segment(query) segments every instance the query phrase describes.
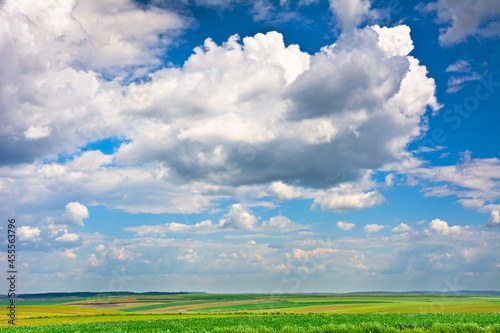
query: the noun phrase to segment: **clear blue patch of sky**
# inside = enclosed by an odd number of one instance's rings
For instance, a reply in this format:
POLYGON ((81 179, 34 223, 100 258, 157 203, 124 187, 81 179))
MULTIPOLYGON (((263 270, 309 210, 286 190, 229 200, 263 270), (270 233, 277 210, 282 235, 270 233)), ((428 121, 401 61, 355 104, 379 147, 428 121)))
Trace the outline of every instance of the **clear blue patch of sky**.
POLYGON ((114 137, 110 137, 105 139, 94 141, 89 143, 84 147, 80 149, 84 152, 87 151, 98 150, 107 155, 113 154, 122 144, 126 144, 132 141, 124 138, 114 137))

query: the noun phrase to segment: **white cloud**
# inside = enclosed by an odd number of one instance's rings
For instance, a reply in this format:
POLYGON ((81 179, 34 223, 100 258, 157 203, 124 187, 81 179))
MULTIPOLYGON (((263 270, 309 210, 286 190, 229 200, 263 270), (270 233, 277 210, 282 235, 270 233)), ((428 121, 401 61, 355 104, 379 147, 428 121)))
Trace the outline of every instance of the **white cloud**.
POLYGON ((182 29, 187 27, 187 19, 167 10, 152 6, 144 10, 139 8, 130 1, 112 0, 110 1, 80 1, 72 11, 72 15, 80 24, 90 44, 85 47, 87 52, 85 60, 95 68, 109 70, 113 67, 139 65, 153 66, 160 64, 159 57, 166 47, 172 42, 172 38, 182 29))
POLYGON ((152 6, 143 10, 130 1, 64 1, 49 0, 45 1, 9 0, 2 4, 0 11, 0 51, 4 60, 0 66, 0 97, 2 101, 2 120, 0 124, 0 136, 5 143, 0 149, 1 156, 10 156, 11 161, 2 160, 2 164, 9 162, 31 162, 37 158, 51 158, 62 152, 73 152, 88 142, 112 136, 122 137, 123 133, 119 128, 123 124, 123 115, 117 118, 118 106, 121 102, 119 83, 103 81, 102 74, 107 77, 119 75, 135 76, 131 68, 140 72, 142 67, 155 68, 162 64, 161 58, 175 35, 188 25, 185 18, 169 11, 152 6))
POLYGON ((425 231, 428 233, 435 233, 441 235, 456 235, 460 234, 463 230, 463 228, 462 227, 457 225, 449 227, 447 222, 439 219, 433 219, 429 224, 430 228, 425 231))
POLYGON ((106 248, 104 244, 99 244, 99 245, 95 247, 94 251, 98 252, 102 252, 105 251, 106 248))
POLYGON ((336 224, 339 229, 344 230, 349 230, 355 227, 355 225, 356 224, 347 222, 341 221, 340 221, 336 224))
POLYGON ((495 158, 473 159, 465 153, 462 153, 463 158, 455 165, 427 167, 428 168, 417 168, 406 170, 406 173, 431 182, 424 190, 426 196, 456 196, 461 198, 457 201, 466 207, 472 207, 482 211, 490 212, 496 206, 488 203, 500 199, 500 159, 495 158), (442 185, 433 185, 432 183, 438 184, 442 185))
POLYGON ((183 255, 177 256, 177 260, 182 261, 193 263, 196 259, 198 257, 197 252, 192 249, 189 249, 187 254, 183 255))
POLYGON ((199 234, 216 232, 220 230, 219 227, 221 226, 212 224, 211 220, 206 220, 192 225, 173 222, 160 225, 143 225, 131 227, 125 227, 124 230, 130 232, 135 232, 138 236, 151 235, 155 235, 164 236, 169 233, 197 233, 199 234))
POLYGON ((480 80, 481 76, 475 72, 470 75, 466 76, 462 76, 458 77, 454 76, 450 77, 448 81, 448 88, 446 92, 448 93, 452 93, 456 92, 460 90, 464 87, 464 83, 467 82, 480 80))
POLYGON ((496 210, 495 211, 491 211, 489 221, 487 226, 489 227, 493 227, 500 226, 500 212, 496 210))
MULTIPOLYGON (((319 2, 319 0, 299 0, 299 6, 307 6, 311 4, 313 4, 319 2)), ((290 1, 288 0, 280 0, 280 2, 284 3, 288 3, 290 1)))
POLYGON ((132 253, 123 247, 111 247, 106 253, 105 251, 105 256, 107 259, 123 261, 129 259, 133 258, 133 257, 132 253))
POLYGON ((264 227, 264 229, 270 228, 271 229, 287 229, 294 226, 290 219, 284 216, 274 216, 276 217, 272 217, 268 220, 262 223, 262 227, 264 227))
POLYGON ((392 231, 396 233, 399 233, 411 231, 414 229, 412 227, 404 223, 400 223, 398 226, 393 228, 392 231))
POLYGON ((269 187, 270 192, 274 195, 281 199, 292 199, 301 197, 302 193, 294 187, 290 185, 284 184, 284 183, 280 181, 276 181, 271 183, 269 187))
POLYGON ((458 60, 452 64, 447 67, 446 72, 453 72, 468 73, 470 72, 472 67, 468 61, 461 59, 458 60))
POLYGON ((314 199, 314 204, 320 205, 322 210, 330 210, 339 212, 340 211, 361 209, 365 208, 372 207, 383 202, 384 200, 383 196, 377 191, 373 191, 364 193, 343 193, 335 191, 331 191, 326 193, 325 195, 319 196, 314 199))
POLYGON ((96 254, 94 253, 90 254, 87 261, 91 266, 95 266, 93 267, 99 266, 102 262, 102 260, 98 259, 96 254))
POLYGON ((344 31, 349 31, 355 29, 361 22, 370 12, 371 4, 369 0, 330 0, 330 6, 333 11, 337 14, 340 20, 342 27, 344 31))
POLYGON ((100 151, 86 151, 80 157, 75 157, 72 161, 67 164, 67 167, 73 171, 87 172, 96 170, 105 165, 110 164, 113 160, 113 156, 104 154, 100 151))
POLYGON ((64 233, 62 236, 55 238, 55 241, 64 242, 75 242, 80 240, 80 238, 77 234, 71 233, 64 233))
POLYGON ((71 202, 65 205, 65 211, 61 217, 56 221, 61 224, 66 224, 80 226, 84 226, 83 220, 89 217, 89 213, 87 207, 83 205, 78 202, 71 202))
POLYGON ((424 11, 437 13, 436 23, 447 25, 440 32, 439 40, 441 45, 448 46, 463 42, 473 36, 491 38, 498 38, 500 35, 500 29, 498 29, 500 14, 500 3, 496 0, 472 0, 466 1, 444 0, 440 0, 429 4, 424 7, 424 11))
POLYGON ((394 183, 395 176, 392 172, 391 174, 388 174, 385 178, 385 187, 391 187, 394 183))
POLYGON ((257 218, 253 215, 240 204, 232 204, 230 211, 226 214, 222 216, 219 222, 220 226, 224 228, 246 229, 248 230, 253 228, 255 223, 257 222, 257 218))
POLYGON ((38 227, 22 226, 17 230, 17 235, 21 241, 28 241, 35 242, 39 240, 40 239, 39 237, 41 232, 39 228, 38 227))
POLYGON ((383 225, 373 224, 368 224, 363 227, 365 228, 363 228, 366 233, 372 233, 377 232, 383 229, 384 227, 383 225))
POLYGON ((339 250, 338 249, 326 248, 316 248, 312 250, 304 250, 296 248, 294 248, 292 254, 293 252, 293 258, 300 260, 303 260, 312 257, 320 257, 327 256, 332 253, 338 252, 339 250))
POLYGON ((71 259, 76 259, 77 257, 77 255, 72 251, 74 250, 69 249, 65 249, 64 252, 63 251, 65 257, 71 259))
POLYGON ((274 16, 273 13, 275 8, 274 8, 273 4, 268 1, 261 0, 257 0, 253 5, 252 10, 253 17, 255 21, 266 21, 270 19, 274 16))
POLYGON ((402 25, 391 28, 375 25, 371 27, 379 35, 378 46, 381 50, 383 50, 387 57, 398 56, 405 56, 409 54, 414 48, 412 40, 408 36, 410 33, 410 29, 407 25, 402 25))
POLYGON ((24 132, 23 133, 26 139, 33 140, 38 140, 49 136, 51 132, 51 128, 47 126, 32 126, 32 125, 24 132))
POLYGON ((119 244, 113 244, 107 249, 98 248, 100 249, 93 253, 88 256, 87 263, 92 266, 95 267, 101 266, 102 267, 111 263, 119 263, 124 261, 134 259, 133 251, 134 250, 127 246, 123 246, 119 244))
POLYGON ((311 57, 292 46, 284 47, 281 34, 271 33, 244 38, 241 46, 234 37, 220 47, 208 40, 186 63, 182 72, 175 69, 165 69, 154 74, 151 82, 130 86, 129 105, 136 114, 145 113, 156 116, 164 125, 152 126, 136 135, 132 142, 122 146, 116 155, 118 164, 160 160, 182 179, 195 179, 215 180, 219 184, 275 183, 272 189, 285 196, 299 195, 279 186, 279 182, 289 185, 296 180, 307 186, 326 186, 359 177, 361 164, 371 168, 380 154, 390 159, 400 154, 405 142, 420 134, 419 120, 427 102, 432 103, 434 83, 425 79, 425 71, 419 72, 420 66, 411 60, 410 73, 404 56, 387 58, 386 54, 373 48, 373 42, 378 39, 372 29, 363 30, 359 50, 345 51, 342 42, 311 57), (369 123, 382 121, 380 116, 390 122, 391 114, 410 111, 412 115, 405 118, 407 123, 397 138, 391 138, 379 145, 368 144, 369 137, 380 135, 371 131, 369 123), (359 88, 354 96, 345 88, 353 77, 373 77, 378 82, 368 86, 357 82, 350 82, 359 88), (352 52, 370 58, 373 66, 351 63, 356 57, 352 52), (206 153, 214 151, 218 146, 224 156, 224 165, 206 153), (399 95, 414 94, 417 83, 421 88, 409 106, 399 95), (394 98, 384 110, 392 110, 386 114, 376 107, 395 94, 394 98), (337 144, 344 139, 352 143, 348 152, 337 144), (201 118, 188 120, 181 116, 196 112, 201 118), (357 167, 353 169, 348 161, 355 158, 357 167), (359 149, 364 151, 363 158, 356 158, 359 149), (397 95, 401 79, 404 91, 397 95), (338 154, 346 155, 344 159, 332 158, 338 154), (282 146, 283 139, 293 143, 282 146), (307 156, 297 156, 298 151, 304 152, 307 156), (324 68, 332 68, 332 73, 326 73, 324 68), (169 110, 164 109, 165 101, 170 105, 169 110), (387 72, 378 76, 382 67, 387 72), (378 66, 379 71, 372 73, 373 68, 378 66), (412 80, 408 87, 404 80, 412 80), (221 170, 228 175, 221 178, 221 170), (173 151, 192 152, 179 154, 173 151), (323 156, 321 163, 316 156, 323 156), (228 128, 221 133, 220 127, 228 128), (163 156, 175 157, 167 160, 163 156))

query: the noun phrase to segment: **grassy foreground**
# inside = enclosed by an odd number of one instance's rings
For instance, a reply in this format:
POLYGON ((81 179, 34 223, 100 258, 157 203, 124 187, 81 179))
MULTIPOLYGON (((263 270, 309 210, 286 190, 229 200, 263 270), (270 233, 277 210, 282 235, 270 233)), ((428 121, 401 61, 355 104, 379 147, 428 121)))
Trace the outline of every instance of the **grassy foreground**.
POLYGON ((229 333, 236 332, 307 332, 381 332, 500 332, 500 314, 461 313, 447 314, 430 314, 299 314, 267 315, 207 315, 198 317, 176 316, 171 319, 155 320, 147 320, 148 315, 143 315, 145 320, 116 322, 108 321, 89 323, 31 326, 7 328, 1 328, 0 332, 104 332, 225 332, 229 333))

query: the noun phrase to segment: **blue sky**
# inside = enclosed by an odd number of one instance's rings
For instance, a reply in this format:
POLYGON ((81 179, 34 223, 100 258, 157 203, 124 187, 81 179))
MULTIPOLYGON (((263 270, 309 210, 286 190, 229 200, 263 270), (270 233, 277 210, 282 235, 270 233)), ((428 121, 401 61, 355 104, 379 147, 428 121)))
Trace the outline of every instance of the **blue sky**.
POLYGON ((288 0, 275 1, 213 0, 157 1, 0 1, 0 50, 4 60, 0 65, 0 217, 17 219, 19 292, 92 291, 323 292, 437 290, 497 290, 500 273, 499 239, 500 213, 500 70, 500 2, 493 0, 450 1, 288 0))

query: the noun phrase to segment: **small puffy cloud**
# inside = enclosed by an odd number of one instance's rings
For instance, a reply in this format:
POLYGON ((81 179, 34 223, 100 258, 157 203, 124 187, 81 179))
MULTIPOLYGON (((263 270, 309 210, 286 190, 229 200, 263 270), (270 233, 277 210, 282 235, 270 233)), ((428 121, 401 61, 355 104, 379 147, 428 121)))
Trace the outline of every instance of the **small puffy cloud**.
POLYGON ((246 209, 240 204, 233 204, 230 210, 227 214, 223 215, 219 222, 220 226, 224 228, 245 229, 252 229, 257 221, 257 218, 253 215, 246 209))
POLYGON ((31 126, 23 133, 26 139, 33 140, 38 140, 49 136, 51 132, 51 128, 47 126, 31 126))
POLYGON ((77 234, 73 233, 64 233, 63 235, 56 238, 55 237, 55 241, 64 242, 76 242, 80 240, 80 238, 77 234))
POLYGON ((290 185, 288 185, 280 181, 276 181, 271 183, 269 187, 270 192, 274 195, 281 199, 292 199, 297 198, 301 196, 301 193, 297 189, 290 185))
POLYGON ((452 226, 450 227, 446 221, 443 221, 439 219, 433 219, 429 224, 429 229, 426 229, 426 233, 430 234, 432 233, 442 235, 456 235, 460 234, 463 230, 464 229, 460 226, 456 225, 457 226, 452 226))
POLYGON ((122 245, 121 247, 113 246, 108 250, 103 253, 106 259, 108 259, 122 261, 133 258, 133 256, 131 252, 124 247, 122 245))
POLYGON ((64 224, 80 226, 84 226, 83 220, 89 217, 89 213, 87 207, 83 205, 78 202, 69 202, 65 207, 65 211, 61 217, 55 220, 60 224, 64 224))
POLYGON ((39 240, 41 238, 39 238, 41 231, 38 227, 22 226, 16 231, 18 236, 21 241, 29 241, 34 242, 39 240))
POLYGON ((192 249, 189 249, 185 255, 181 255, 176 258, 179 261, 183 261, 187 262, 192 263, 196 260, 198 256, 197 252, 192 249))
POLYGON ((437 16, 436 23, 445 25, 447 26, 440 30, 439 41, 442 46, 450 46, 464 41, 473 36, 489 38, 496 38, 500 37, 500 29, 498 29, 500 22, 500 2, 496 0, 470 0, 466 1, 446 0, 440 0, 426 5, 423 9, 426 12, 436 12, 437 16))
POLYGON ((487 225, 487 227, 496 227, 500 226, 500 212, 498 211, 491 211, 489 221, 487 225))
POLYGON ((106 248, 104 244, 99 244, 99 245, 95 247, 94 251, 98 252, 102 252, 105 251, 106 248))
POLYGON ((338 249, 326 248, 318 248, 311 250, 303 250, 298 248, 294 248, 292 253, 294 258, 299 260, 303 260, 312 257, 322 257, 339 251, 338 249))
POLYGON ((290 219, 284 216, 274 216, 276 217, 272 217, 268 220, 262 223, 262 227, 265 229, 269 228, 270 229, 283 229, 281 230, 292 228, 296 225, 292 223, 290 219))
POLYGON ((66 249, 63 251, 63 255, 67 258, 72 259, 76 259, 77 257, 77 256, 73 251, 75 250, 70 249, 66 249))
POLYGON ((96 267, 102 264, 103 262, 103 260, 97 257, 98 256, 94 253, 92 253, 89 257, 87 261, 90 265, 96 267))
POLYGON ((330 7, 337 15, 340 20, 342 27, 343 31, 349 31, 355 29, 368 14, 369 14, 370 10, 371 4, 369 0, 330 0, 330 7))
POLYGON ((384 227, 383 225, 373 224, 368 224, 363 228, 366 233, 372 233, 377 232, 383 229, 384 227))
MULTIPOLYGON (((262 224, 255 227, 255 231, 258 231, 266 233, 272 232, 277 233, 285 233, 289 232, 302 230, 311 228, 311 225, 301 225, 297 223, 292 222, 288 217, 280 215, 272 217, 268 220, 263 221, 262 224)), ((297 233, 301 234, 306 231, 297 233)))
POLYGON ((385 187, 391 187, 394 183, 395 176, 392 172, 391 174, 388 174, 385 178, 385 187))
POLYGON ((104 154, 100 151, 85 151, 82 155, 75 158, 70 162, 67 165, 68 168, 73 171, 77 171, 86 172, 96 170, 105 165, 110 164, 113 160, 113 156, 104 154))
POLYGON ((338 228, 342 230, 346 230, 346 231, 351 229, 355 227, 355 224, 353 223, 346 222, 342 221, 340 221, 336 224, 338 228))
POLYGON ((404 223, 400 223, 400 224, 392 229, 393 232, 398 233, 407 232, 412 230, 414 229, 410 226, 404 223))
POLYGON ((372 207, 383 202, 385 198, 377 191, 372 191, 364 193, 341 193, 333 191, 319 196, 314 199, 314 204, 319 205, 322 210, 340 211, 349 210, 354 210, 372 207))

